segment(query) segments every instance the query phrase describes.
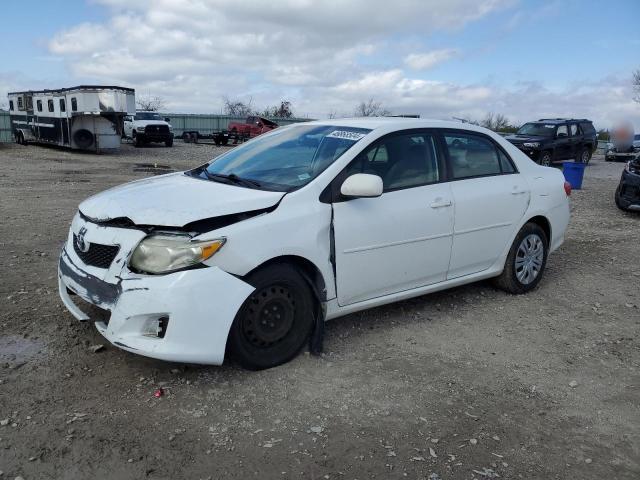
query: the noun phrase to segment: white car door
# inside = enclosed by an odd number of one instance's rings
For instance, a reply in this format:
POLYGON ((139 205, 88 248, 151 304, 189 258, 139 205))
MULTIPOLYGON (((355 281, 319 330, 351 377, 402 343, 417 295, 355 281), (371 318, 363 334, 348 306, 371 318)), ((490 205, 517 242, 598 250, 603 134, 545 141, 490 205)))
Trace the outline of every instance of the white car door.
POLYGON ((333 203, 337 293, 339 305, 347 305, 445 280, 450 256, 453 228, 453 207, 450 183, 440 183, 443 176, 443 158, 438 153, 434 137, 427 132, 415 131, 385 137, 375 143, 358 156, 336 180, 340 181, 355 173, 367 173, 379 175, 383 179, 384 193, 378 198, 341 199, 333 203))
POLYGON ((447 278, 450 279, 483 271, 492 265, 512 240, 521 219, 528 207, 530 199, 530 189, 523 175, 519 174, 505 153, 487 135, 451 132, 443 134, 449 158, 451 185, 455 209, 453 245, 447 278))

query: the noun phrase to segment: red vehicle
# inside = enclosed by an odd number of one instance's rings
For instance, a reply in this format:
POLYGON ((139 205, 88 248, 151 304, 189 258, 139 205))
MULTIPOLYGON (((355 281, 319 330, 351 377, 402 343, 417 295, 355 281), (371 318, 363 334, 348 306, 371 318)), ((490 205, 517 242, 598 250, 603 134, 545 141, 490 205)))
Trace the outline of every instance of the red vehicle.
POLYGON ((265 118, 256 116, 249 116, 244 123, 236 122, 229 122, 228 129, 229 133, 236 138, 251 138, 270 131, 278 127, 278 124, 265 118))

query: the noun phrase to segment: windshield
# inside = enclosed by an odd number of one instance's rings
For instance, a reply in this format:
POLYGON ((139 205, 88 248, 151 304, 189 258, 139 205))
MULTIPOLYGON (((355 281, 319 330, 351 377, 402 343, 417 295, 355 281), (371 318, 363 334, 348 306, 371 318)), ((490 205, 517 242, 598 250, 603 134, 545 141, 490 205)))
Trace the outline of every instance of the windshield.
POLYGON ((209 163, 190 172, 190 173, 210 180, 236 184, 245 187, 287 192, 302 187, 315 178, 371 130, 360 128, 320 125, 307 125, 302 124, 275 130, 234 149, 209 163))
POLYGON ((154 112, 137 112, 135 115, 135 120, 162 120, 162 119, 158 113, 154 112))
POLYGON ((518 135, 544 136, 552 136, 556 127, 556 124, 534 123, 525 123, 517 132, 518 135))

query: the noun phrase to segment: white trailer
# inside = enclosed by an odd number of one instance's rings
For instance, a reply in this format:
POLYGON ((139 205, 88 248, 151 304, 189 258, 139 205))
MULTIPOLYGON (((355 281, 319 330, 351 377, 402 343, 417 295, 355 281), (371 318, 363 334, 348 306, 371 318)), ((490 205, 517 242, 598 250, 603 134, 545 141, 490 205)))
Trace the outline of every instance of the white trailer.
POLYGON ((54 90, 13 92, 8 94, 12 133, 17 143, 24 144, 31 142, 56 145, 77 149, 97 152, 119 148, 123 131, 123 121, 124 117, 135 113, 135 93, 133 89, 115 86, 79 86, 54 90))

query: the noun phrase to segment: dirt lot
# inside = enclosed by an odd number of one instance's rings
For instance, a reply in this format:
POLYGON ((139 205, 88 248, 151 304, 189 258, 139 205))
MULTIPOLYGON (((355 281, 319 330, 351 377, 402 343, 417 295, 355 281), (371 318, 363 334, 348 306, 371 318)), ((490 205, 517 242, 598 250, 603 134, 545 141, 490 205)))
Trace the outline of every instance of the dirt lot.
POLYGON ((640 479, 640 299, 637 292, 640 281, 640 215, 619 212, 612 199, 622 166, 593 158, 583 189, 572 194, 573 219, 565 245, 550 258, 545 278, 537 290, 526 296, 508 296, 484 282, 359 313, 328 323, 323 357, 302 356, 279 368, 252 374, 229 364, 221 367, 184 366, 146 359, 108 346, 95 354, 91 347, 105 342, 91 324, 81 324, 65 311, 57 297, 56 258, 79 202, 96 191, 150 174, 141 163, 165 165, 175 170, 197 165, 221 152, 216 147, 178 144, 172 150, 157 146, 138 150, 126 144, 118 154, 95 156, 33 146, 0 145, 0 470, 10 479, 164 478, 457 479, 640 479), (166 389, 163 398, 153 398, 158 386, 166 389))

